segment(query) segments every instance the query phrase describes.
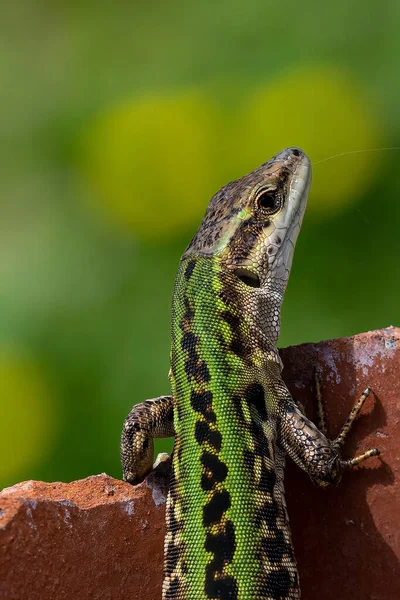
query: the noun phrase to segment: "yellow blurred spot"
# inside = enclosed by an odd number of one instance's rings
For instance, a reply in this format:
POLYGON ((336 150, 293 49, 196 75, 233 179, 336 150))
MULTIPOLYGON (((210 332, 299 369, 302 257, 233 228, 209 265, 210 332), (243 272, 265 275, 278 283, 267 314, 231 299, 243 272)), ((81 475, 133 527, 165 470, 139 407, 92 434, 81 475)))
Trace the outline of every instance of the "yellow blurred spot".
MULTIPOLYGON (((357 86, 352 75, 339 69, 323 65, 310 68, 300 68, 276 79, 261 87, 251 89, 237 84, 230 97, 237 98, 236 106, 224 107, 223 102, 217 107, 211 97, 196 91, 179 92, 174 95, 147 96, 138 101, 113 107, 98 117, 84 135, 81 159, 81 166, 95 190, 94 206, 102 211, 106 219, 139 238, 164 242, 163 235, 174 237, 182 229, 195 229, 212 194, 222 185, 251 171, 283 148, 294 145, 303 148, 314 162, 353 150, 368 150, 385 146, 382 125, 365 92, 357 86)), ((342 156, 315 165, 309 209, 328 215, 350 202, 355 201, 369 188, 378 174, 384 158, 383 153, 364 152, 342 156)))
POLYGON ((1 417, 0 440, 0 479, 6 481, 12 479, 19 478, 19 474, 38 462, 46 452, 53 438, 54 422, 52 399, 43 374, 38 367, 27 359, 0 353, 0 407, 1 417))
MULTIPOLYGON (((236 140, 231 146, 240 147, 245 165, 244 171, 248 171, 268 159, 270 155, 288 146, 299 146, 307 152, 313 162, 341 153, 356 150, 367 150, 384 146, 385 142, 382 125, 365 92, 357 86, 352 75, 345 71, 323 65, 312 68, 300 68, 277 79, 266 86, 257 90, 249 97, 240 126, 234 133, 236 140)), ((351 201, 355 201, 369 188, 379 172, 384 154, 377 152, 365 152, 335 158, 315 165, 309 204, 310 209, 329 214, 351 201)))
POLYGON ((89 179, 95 187, 97 200, 101 200, 103 210, 107 218, 143 239, 157 239, 166 234, 174 237, 177 230, 196 222, 200 212, 204 211, 209 196, 214 190, 210 175, 213 171, 215 148, 214 138, 216 115, 207 97, 195 92, 186 92, 177 95, 148 97, 139 102, 117 106, 98 118, 87 133, 84 140, 83 167, 89 179))

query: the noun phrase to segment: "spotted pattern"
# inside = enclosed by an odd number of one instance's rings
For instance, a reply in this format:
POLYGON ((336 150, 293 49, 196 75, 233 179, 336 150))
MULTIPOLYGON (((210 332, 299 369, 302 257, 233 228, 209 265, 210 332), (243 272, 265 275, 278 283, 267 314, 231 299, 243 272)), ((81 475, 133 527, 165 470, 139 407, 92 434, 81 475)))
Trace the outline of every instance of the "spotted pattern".
MULTIPOLYGON (((209 390, 201 390, 191 389, 191 405, 198 415, 198 419, 195 423, 194 437, 200 449, 200 462, 202 469, 200 480, 200 487, 207 495, 207 500, 203 507, 202 514, 202 521, 205 532, 204 550, 212 556, 205 566, 204 581, 204 594, 210 598, 235 597, 237 593, 237 584, 234 578, 227 574, 227 568, 233 559, 235 548, 235 533, 233 523, 226 518, 226 514, 232 504, 229 492, 223 485, 228 475, 228 468, 219 455, 222 444, 222 436, 217 427, 216 416, 212 403, 214 394, 209 390)), ((185 370, 189 380, 193 380, 198 384, 206 384, 210 380, 209 376, 203 377, 196 376, 188 365, 195 362, 199 364, 197 341, 196 336, 187 331, 189 322, 186 315, 181 326, 184 333, 181 344, 183 349, 188 351, 185 370)), ((202 372, 208 373, 207 367, 203 364, 202 372)), ((189 270, 187 266, 185 273, 189 270)))
POLYGON ((288 526, 288 519, 284 502, 282 481, 279 476, 284 473, 277 468, 277 452, 281 454, 281 462, 283 453, 273 445, 268 424, 268 415, 266 409, 265 392, 261 383, 251 383, 244 390, 243 397, 234 396, 234 406, 242 427, 250 432, 253 443, 253 449, 246 449, 243 456, 245 465, 251 474, 257 503, 254 519, 254 525, 261 533, 257 554, 264 568, 258 579, 257 598, 271 598, 282 599, 299 597, 297 569, 288 526))
POLYGON ((287 521, 280 491, 281 479, 274 469, 276 417, 273 407, 268 407, 267 382, 261 361, 259 336, 250 334, 248 322, 243 318, 242 291, 236 288, 236 280, 225 273, 204 273, 212 264, 206 259, 194 261, 190 259, 182 262, 181 271, 185 284, 175 296, 174 309, 172 372, 171 382, 175 396, 186 399, 175 406, 175 426, 176 432, 172 478, 168 503, 163 598, 179 600, 254 600, 270 598, 297 598, 295 562, 287 529, 287 521), (210 295, 218 297, 218 303, 210 303, 206 292, 199 297, 191 293, 191 286, 205 291, 207 287, 198 280, 203 276, 216 287, 207 286, 210 295), (272 570, 278 574, 267 579, 272 570), (289 582, 284 596, 285 582, 289 582))

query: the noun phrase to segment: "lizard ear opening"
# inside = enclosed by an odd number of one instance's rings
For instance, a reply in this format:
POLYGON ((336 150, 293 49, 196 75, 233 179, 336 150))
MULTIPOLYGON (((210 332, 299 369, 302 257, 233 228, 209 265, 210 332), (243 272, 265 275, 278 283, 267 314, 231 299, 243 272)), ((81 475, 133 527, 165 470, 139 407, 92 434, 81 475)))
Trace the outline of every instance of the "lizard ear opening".
POLYGON ((234 271, 235 275, 247 286, 256 288, 260 288, 260 280, 258 275, 244 268, 239 268, 234 271))

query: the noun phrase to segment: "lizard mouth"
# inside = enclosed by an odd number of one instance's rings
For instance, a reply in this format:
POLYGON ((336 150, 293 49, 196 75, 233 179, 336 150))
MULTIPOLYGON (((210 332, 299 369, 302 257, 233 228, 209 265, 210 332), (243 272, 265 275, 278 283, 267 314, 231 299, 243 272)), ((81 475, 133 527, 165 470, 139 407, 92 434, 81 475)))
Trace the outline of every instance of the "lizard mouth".
POLYGON ((259 276, 255 273, 245 268, 241 267, 234 270, 233 272, 236 277, 246 285, 250 287, 256 288, 260 288, 261 284, 259 276))

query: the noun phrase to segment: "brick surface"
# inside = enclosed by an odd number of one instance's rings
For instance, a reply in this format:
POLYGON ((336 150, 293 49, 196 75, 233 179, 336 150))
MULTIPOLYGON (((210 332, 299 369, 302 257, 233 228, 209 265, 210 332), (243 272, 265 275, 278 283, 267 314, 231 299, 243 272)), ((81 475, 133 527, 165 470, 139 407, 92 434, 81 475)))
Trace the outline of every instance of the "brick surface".
MULTIPOLYGON (((391 600, 400 598, 400 438, 398 432, 400 421, 400 330, 393 327, 346 338, 288 348, 280 351, 285 367, 284 376, 294 397, 302 402, 309 416, 315 416, 313 397, 313 367, 320 373, 323 393, 329 416, 329 428, 333 438, 345 420, 355 400, 369 384, 375 393, 356 422, 345 449, 345 456, 350 457, 376 445, 383 454, 364 463, 356 470, 345 474, 338 487, 325 490, 314 488, 307 476, 289 461, 286 471, 287 499, 304 600, 391 600)), ((161 593, 165 498, 166 491, 154 475, 136 488, 103 474, 67 484, 28 481, 4 490, 0 495, 0 600, 85 600, 89 599, 160 600, 161 593)))

